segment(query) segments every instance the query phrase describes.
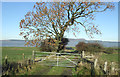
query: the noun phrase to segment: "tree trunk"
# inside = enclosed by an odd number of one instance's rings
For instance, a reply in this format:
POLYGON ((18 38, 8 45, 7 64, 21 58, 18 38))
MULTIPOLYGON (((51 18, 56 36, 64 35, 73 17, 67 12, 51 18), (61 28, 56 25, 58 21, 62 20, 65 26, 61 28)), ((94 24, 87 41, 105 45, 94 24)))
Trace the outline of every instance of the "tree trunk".
POLYGON ((60 43, 58 46, 57 53, 59 53, 60 49, 60 43))

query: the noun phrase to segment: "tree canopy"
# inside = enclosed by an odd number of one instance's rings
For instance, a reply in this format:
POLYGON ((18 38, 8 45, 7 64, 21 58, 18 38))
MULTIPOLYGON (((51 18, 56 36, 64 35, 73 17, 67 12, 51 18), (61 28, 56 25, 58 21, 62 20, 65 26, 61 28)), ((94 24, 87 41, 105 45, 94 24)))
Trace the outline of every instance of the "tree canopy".
POLYGON ((65 32, 69 31, 73 33, 70 34, 76 35, 77 31, 78 33, 80 32, 80 28, 83 27, 87 35, 91 37, 92 39, 93 34, 101 34, 97 27, 93 22, 92 24, 92 20, 94 20, 94 18, 95 14, 99 12, 103 12, 107 10, 108 9, 113 9, 114 7, 113 3, 105 2, 35 2, 37 3, 33 6, 33 10, 28 12, 25 16, 25 18, 21 20, 20 24, 19 26, 21 31, 20 34, 21 35, 26 39, 26 45, 38 46, 40 45, 39 41, 45 39, 53 39, 56 44, 54 44, 50 42, 48 42, 50 46, 51 45, 59 46, 61 41, 64 36, 65 32))

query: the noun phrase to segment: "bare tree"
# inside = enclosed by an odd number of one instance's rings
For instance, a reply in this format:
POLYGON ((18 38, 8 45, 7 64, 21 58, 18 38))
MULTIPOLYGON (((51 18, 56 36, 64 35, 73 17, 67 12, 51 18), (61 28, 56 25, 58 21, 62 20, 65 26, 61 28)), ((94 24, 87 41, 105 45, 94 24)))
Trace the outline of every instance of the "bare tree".
MULTIPOLYGON (((108 9, 113 9, 114 6, 113 3, 97 2, 36 2, 36 4, 34 6, 32 11, 28 12, 25 16, 25 18, 21 20, 20 25, 20 31, 21 29, 20 35, 22 35, 26 40, 26 45, 39 46, 40 44, 40 40, 47 39, 52 39, 50 40, 56 42, 54 43, 48 42, 49 45, 57 46, 54 48, 59 49, 57 48, 61 45, 60 43, 62 40, 66 31, 71 31, 72 33, 70 34, 77 35, 74 33, 80 32, 80 27, 81 25, 84 29, 87 35, 91 37, 92 39, 93 34, 101 34, 101 33, 97 28, 97 27, 93 22, 92 24, 92 20, 94 20, 94 17, 96 13, 103 12, 107 10, 108 9)), ((59 53, 59 50, 58 51, 59 53)))

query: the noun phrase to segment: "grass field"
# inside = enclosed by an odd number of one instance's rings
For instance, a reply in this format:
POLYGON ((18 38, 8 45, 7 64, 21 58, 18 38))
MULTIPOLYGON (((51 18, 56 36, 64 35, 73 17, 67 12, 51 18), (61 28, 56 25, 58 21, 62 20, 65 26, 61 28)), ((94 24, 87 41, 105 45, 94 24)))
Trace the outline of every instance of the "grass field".
MULTIPOLYGON (((37 64, 36 64, 31 67, 33 67, 31 71, 30 69, 30 72, 24 71, 22 69, 20 73, 17 74, 28 75, 75 75, 75 69, 73 68, 62 67, 58 67, 54 66, 55 67, 51 66, 44 66, 37 64)), ((2 47, 2 60, 4 60, 4 58, 7 54, 8 58, 8 61, 13 62, 11 61, 19 62, 17 61, 22 61, 23 59, 23 55, 22 57, 23 52, 25 54, 25 58, 28 59, 28 58, 32 58, 32 52, 33 50, 38 51, 39 51, 39 48, 31 47, 2 47)), ((100 57, 101 60, 104 60, 109 62, 114 61, 114 62, 118 62, 118 53, 115 53, 118 51, 114 51, 116 52, 112 54, 107 54, 103 53, 100 57)))
POLYGON ((32 51, 35 50, 40 50, 38 48, 32 47, 2 47, 2 59, 4 59, 4 58, 7 54, 9 61, 19 61, 23 60, 23 56, 21 55, 24 53, 26 60, 29 56, 31 59, 32 55, 32 51))
POLYGON ((103 60, 111 62, 118 62, 118 54, 102 54, 100 58, 103 60))

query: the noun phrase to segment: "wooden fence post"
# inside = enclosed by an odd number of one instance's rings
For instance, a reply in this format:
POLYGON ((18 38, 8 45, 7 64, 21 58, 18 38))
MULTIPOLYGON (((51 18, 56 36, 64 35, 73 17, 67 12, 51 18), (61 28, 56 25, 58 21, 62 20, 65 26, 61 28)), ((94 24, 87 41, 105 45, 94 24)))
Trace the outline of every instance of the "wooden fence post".
POLYGON ((94 68, 96 68, 97 62, 99 60, 95 59, 94 64, 94 68))
POLYGON ((20 68, 19 61, 18 63, 18 69, 17 67, 18 71, 19 73, 20 68))
POLYGON ((23 52, 23 59, 25 62, 25 56, 23 52))
POLYGON ((84 51, 82 51, 82 58, 84 58, 84 51))
POLYGON ((34 65, 35 57, 35 51, 33 49, 32 55, 33 59, 33 63, 34 65))
POLYGON ((5 64, 8 64, 8 59, 7 61, 8 56, 6 54, 5 59, 5 64))
POLYGON ((20 68, 22 68, 22 62, 20 62, 20 68))
POLYGON ((91 75, 95 75, 94 67, 94 63, 92 61, 91 63, 91 75))
POLYGON ((80 54, 79 52, 80 57, 78 63, 80 63, 81 66, 82 64, 82 53, 80 54))
POLYGON ((95 57, 93 56, 95 55, 91 54, 92 57, 95 57))
MULTIPOLYGON (((8 62, 8 56, 6 54, 5 59, 5 63, 7 66, 8 62)), ((8 75, 9 73, 7 68, 6 74, 8 75)), ((8 65, 7 67, 9 67, 8 65)))
POLYGON ((115 73, 114 62, 112 62, 111 65, 111 75, 114 75, 115 73))
POLYGON ((28 62, 29 66, 31 63, 30 62, 30 58, 28 58, 28 62))
POLYGON ((107 68, 107 62, 105 62, 104 66, 104 70, 106 74, 107 68))
POLYGON ((58 66, 59 54, 57 54, 57 66, 58 66))
POLYGON ((29 65, 29 59, 27 59, 26 63, 27 61, 27 65, 29 65))

